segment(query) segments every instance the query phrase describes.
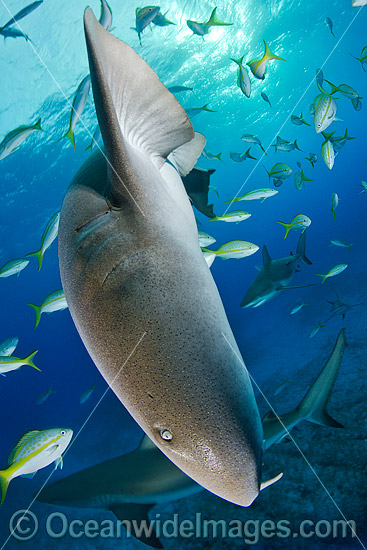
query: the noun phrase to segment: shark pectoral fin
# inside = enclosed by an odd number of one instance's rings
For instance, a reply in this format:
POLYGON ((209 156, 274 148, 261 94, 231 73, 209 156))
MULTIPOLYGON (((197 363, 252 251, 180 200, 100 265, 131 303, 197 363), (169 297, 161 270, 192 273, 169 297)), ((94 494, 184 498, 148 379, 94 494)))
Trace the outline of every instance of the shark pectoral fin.
POLYGON ((168 160, 176 167, 181 176, 186 176, 193 168, 197 160, 201 154, 205 146, 206 142, 206 138, 202 134, 195 132, 195 137, 190 141, 180 146, 176 149, 168 156, 168 160))
POLYGON ((130 534, 145 544, 154 548, 164 548, 156 535, 153 522, 149 521, 148 514, 149 511, 155 504, 146 504, 122 503, 122 504, 111 506, 110 509, 123 524, 130 534))
POLYGON ((318 424, 319 425, 337 428, 344 428, 344 426, 334 419, 324 410, 315 410, 317 411, 313 411, 311 415, 304 419, 312 423, 318 424))
POLYGON ((33 479, 34 475, 35 476, 37 472, 37 469, 36 471, 28 474, 25 474, 21 476, 22 478, 33 479))
POLYGON ((145 434, 142 439, 137 449, 140 450, 157 449, 156 445, 155 445, 149 437, 145 434))
POLYGON ((264 490, 266 488, 275 483, 282 478, 283 474, 283 472, 282 472, 273 478, 268 480, 261 483, 260 487, 260 491, 264 490))
POLYGON ((131 164, 135 159, 134 168, 140 166, 145 157, 150 160, 157 169, 161 168, 170 153, 184 144, 194 139, 195 133, 187 114, 176 99, 161 82, 156 74, 134 50, 104 29, 97 20, 91 9, 87 8, 84 15, 84 24, 93 92, 98 120, 109 163, 108 167, 110 184, 109 195, 117 201, 130 200, 132 189, 126 189, 124 182, 128 181, 130 186, 138 186, 140 178, 132 177, 131 164))

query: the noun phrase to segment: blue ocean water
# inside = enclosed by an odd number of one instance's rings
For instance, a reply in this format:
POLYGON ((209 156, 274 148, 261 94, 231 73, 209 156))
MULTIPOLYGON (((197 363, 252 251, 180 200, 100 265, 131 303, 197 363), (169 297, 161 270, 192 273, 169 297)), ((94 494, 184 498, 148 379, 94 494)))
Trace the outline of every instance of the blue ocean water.
MULTIPOLYGON (((250 509, 241 509, 205 492, 160 508, 168 518, 177 511, 183 519, 199 511, 209 518, 312 519, 355 519, 361 541, 366 541, 365 500, 366 449, 365 368, 367 353, 365 342, 367 295, 365 282, 367 267, 365 250, 366 198, 358 184, 367 177, 366 104, 362 98, 362 110, 355 111, 350 100, 337 93, 338 119, 327 130, 355 137, 336 155, 334 168, 329 171, 321 156, 322 137, 315 133, 310 105, 319 92, 315 82, 316 69, 321 67, 326 78, 335 84, 349 83, 363 98, 367 96, 366 75, 356 57, 366 45, 367 8, 352 8, 350 0, 327 2, 288 0, 187 1, 162 4, 161 9, 176 25, 144 29, 141 47, 135 30, 135 3, 111 0, 114 34, 134 48, 158 74, 165 85, 185 85, 194 89, 177 95, 184 108, 200 107, 207 103, 216 113, 204 112, 192 119, 195 129, 205 135, 209 152, 221 154, 222 162, 200 158, 196 166, 216 169, 210 182, 219 191, 209 193, 217 216, 226 212, 228 199, 254 189, 270 186, 263 164, 269 169, 278 161, 291 165, 293 173, 269 200, 235 203, 235 207, 250 211, 251 218, 237 225, 211 221, 196 212, 199 228, 217 238, 212 248, 232 240, 247 240, 261 247, 255 255, 239 260, 216 260, 211 268, 232 328, 253 380, 261 413, 270 410, 261 391, 280 414, 295 407, 324 364, 342 327, 346 328, 348 346, 328 409, 346 428, 339 430, 303 423, 294 432, 302 454, 291 442, 272 447, 264 456, 264 472, 270 477, 284 470, 283 480, 262 494, 250 509), (295 252, 300 232, 291 231, 286 240, 278 220, 290 222, 300 212, 313 220, 307 231, 307 254, 313 266, 302 265, 293 282, 297 285, 315 283, 306 288, 288 290, 257 309, 240 309, 240 302, 262 263, 261 248, 265 243, 273 259, 295 252), (237 66, 229 59, 245 56, 244 61, 263 56, 263 38, 284 61, 270 61, 264 82, 251 76, 252 96, 247 99, 236 85, 237 66), (214 27, 204 39, 192 35, 185 20, 206 21, 216 5, 219 18, 234 25, 214 27), (330 317, 330 302, 337 293, 351 304, 363 304, 327 322, 314 338, 308 338, 312 329, 330 317), (249 146, 240 139, 245 132, 259 136, 268 156, 255 144, 250 151, 257 159, 235 164, 228 155, 232 151, 243 153, 249 146), (298 143, 302 151, 276 152, 271 146, 278 136, 298 143), (342 274, 322 284, 318 275, 343 262, 349 266, 342 274), (298 160, 310 181, 299 191, 293 183, 298 160), (340 203, 334 220, 330 211, 332 193, 338 193, 340 203), (302 114, 311 126, 294 126, 289 116, 302 114), (332 238, 354 244, 350 249, 327 246, 332 238), (289 310, 303 299, 307 305, 292 317, 289 310), (276 398, 273 391, 285 380, 292 382, 276 398), (305 158, 311 151, 319 157, 314 169, 305 158), (327 16, 333 21, 334 38, 324 20, 327 16), (261 91, 268 95, 272 108, 261 97, 261 91)), ((75 131, 76 151, 63 136, 68 128, 72 95, 89 69, 81 20, 86 4, 78 0, 63 2, 48 0, 19 24, 33 42, 10 38, 0 44, 2 72, 0 118, 2 137, 21 124, 31 124, 41 116, 43 131, 34 133, 13 154, 1 161, 0 264, 38 249, 42 232, 49 218, 60 209, 67 186, 89 153, 85 152, 96 124, 92 93, 75 131)), ((1 468, 6 468, 7 456, 22 434, 30 430, 60 426, 71 427, 78 436, 66 456, 64 469, 51 476, 54 480, 136 448, 142 433, 106 384, 89 358, 67 310, 43 316, 38 328, 33 330, 34 314, 27 302, 40 303, 47 294, 61 287, 56 242, 45 254, 43 267, 38 273, 35 259, 18 277, 1 278, 0 341, 16 335, 20 341, 17 353, 21 358, 38 349, 35 361, 41 372, 25 367, 2 378, 1 468), (94 384, 99 388, 84 405, 79 405, 80 395, 94 384), (36 405, 36 399, 51 386, 55 391, 44 404, 36 405)), ((26 509, 51 472, 51 466, 31 480, 19 478, 12 482, 0 513, 1 543, 15 549, 21 542, 9 537, 9 520, 17 509, 26 509)), ((54 541, 41 532, 23 545, 66 548, 139 548, 139 542, 64 537, 54 541)), ((350 537, 287 541, 294 548, 360 548, 360 541, 350 537)), ((243 547, 243 541, 234 539, 165 540, 164 547, 219 548, 243 547)), ((1 25, 25 5, 18 0, 0 0, 1 25)), ((41 523, 54 508, 37 502, 31 506, 41 523)), ((69 518, 109 517, 107 513, 72 510, 69 518)), ((279 548, 285 543, 280 539, 261 539, 257 548, 279 548)), ((91 0, 91 7, 99 16, 100 1, 91 0)))

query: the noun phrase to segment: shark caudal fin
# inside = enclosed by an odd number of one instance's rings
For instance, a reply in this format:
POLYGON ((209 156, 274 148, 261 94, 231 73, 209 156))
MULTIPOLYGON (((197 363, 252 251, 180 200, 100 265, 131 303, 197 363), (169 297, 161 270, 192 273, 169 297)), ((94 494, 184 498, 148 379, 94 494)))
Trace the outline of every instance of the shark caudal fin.
POLYGON ((342 424, 335 420, 327 413, 326 409, 339 369, 342 359, 344 350, 347 345, 345 337, 345 329, 342 329, 339 334, 333 350, 329 358, 321 372, 304 397, 297 409, 299 413, 300 418, 316 424, 333 427, 342 428, 342 424))
POLYGON ((300 236, 296 252, 300 257, 303 263, 307 264, 308 265, 312 265, 312 262, 307 258, 306 253, 306 231, 303 231, 300 236))
POLYGON ((124 200, 131 202, 133 190, 141 191, 146 195, 149 190, 138 188, 142 183, 140 178, 131 178, 131 169, 142 169, 143 164, 148 171, 151 165, 160 170, 172 152, 183 146, 182 154, 185 158, 185 169, 193 168, 205 145, 205 137, 198 138, 186 113, 177 100, 160 81, 157 75, 137 53, 126 44, 109 33, 98 22, 91 9, 87 8, 84 15, 84 23, 92 86, 98 120, 109 163, 108 174, 109 184, 108 199, 118 206, 124 200), (135 189, 127 188, 123 181, 130 181, 129 186, 135 189))
POLYGON ((268 45, 264 39, 264 41, 265 49, 264 60, 267 59, 267 60, 276 59, 286 61, 285 59, 278 56, 272 53, 268 45))

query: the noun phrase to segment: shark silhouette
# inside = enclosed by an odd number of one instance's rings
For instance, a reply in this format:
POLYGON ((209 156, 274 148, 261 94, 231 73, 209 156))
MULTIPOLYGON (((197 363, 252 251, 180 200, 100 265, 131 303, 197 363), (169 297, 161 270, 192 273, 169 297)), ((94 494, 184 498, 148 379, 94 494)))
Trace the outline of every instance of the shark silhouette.
POLYGON ((305 249, 306 241, 306 232, 302 232, 298 244, 296 253, 287 257, 272 260, 265 244, 262 251, 263 261, 263 266, 243 298, 241 302, 241 307, 245 308, 250 307, 258 307, 276 296, 282 291, 286 289, 300 288, 313 285, 306 285, 290 286, 298 264, 301 261, 306 264, 311 265, 312 262, 306 257, 305 249))

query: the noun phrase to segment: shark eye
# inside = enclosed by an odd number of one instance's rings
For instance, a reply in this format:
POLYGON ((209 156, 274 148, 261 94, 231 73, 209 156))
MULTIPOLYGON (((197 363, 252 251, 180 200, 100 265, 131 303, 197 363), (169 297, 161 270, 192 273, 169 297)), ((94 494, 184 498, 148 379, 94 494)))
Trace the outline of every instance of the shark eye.
POLYGON ((172 440, 172 435, 170 431, 166 429, 160 431, 161 438, 168 441, 172 440))

